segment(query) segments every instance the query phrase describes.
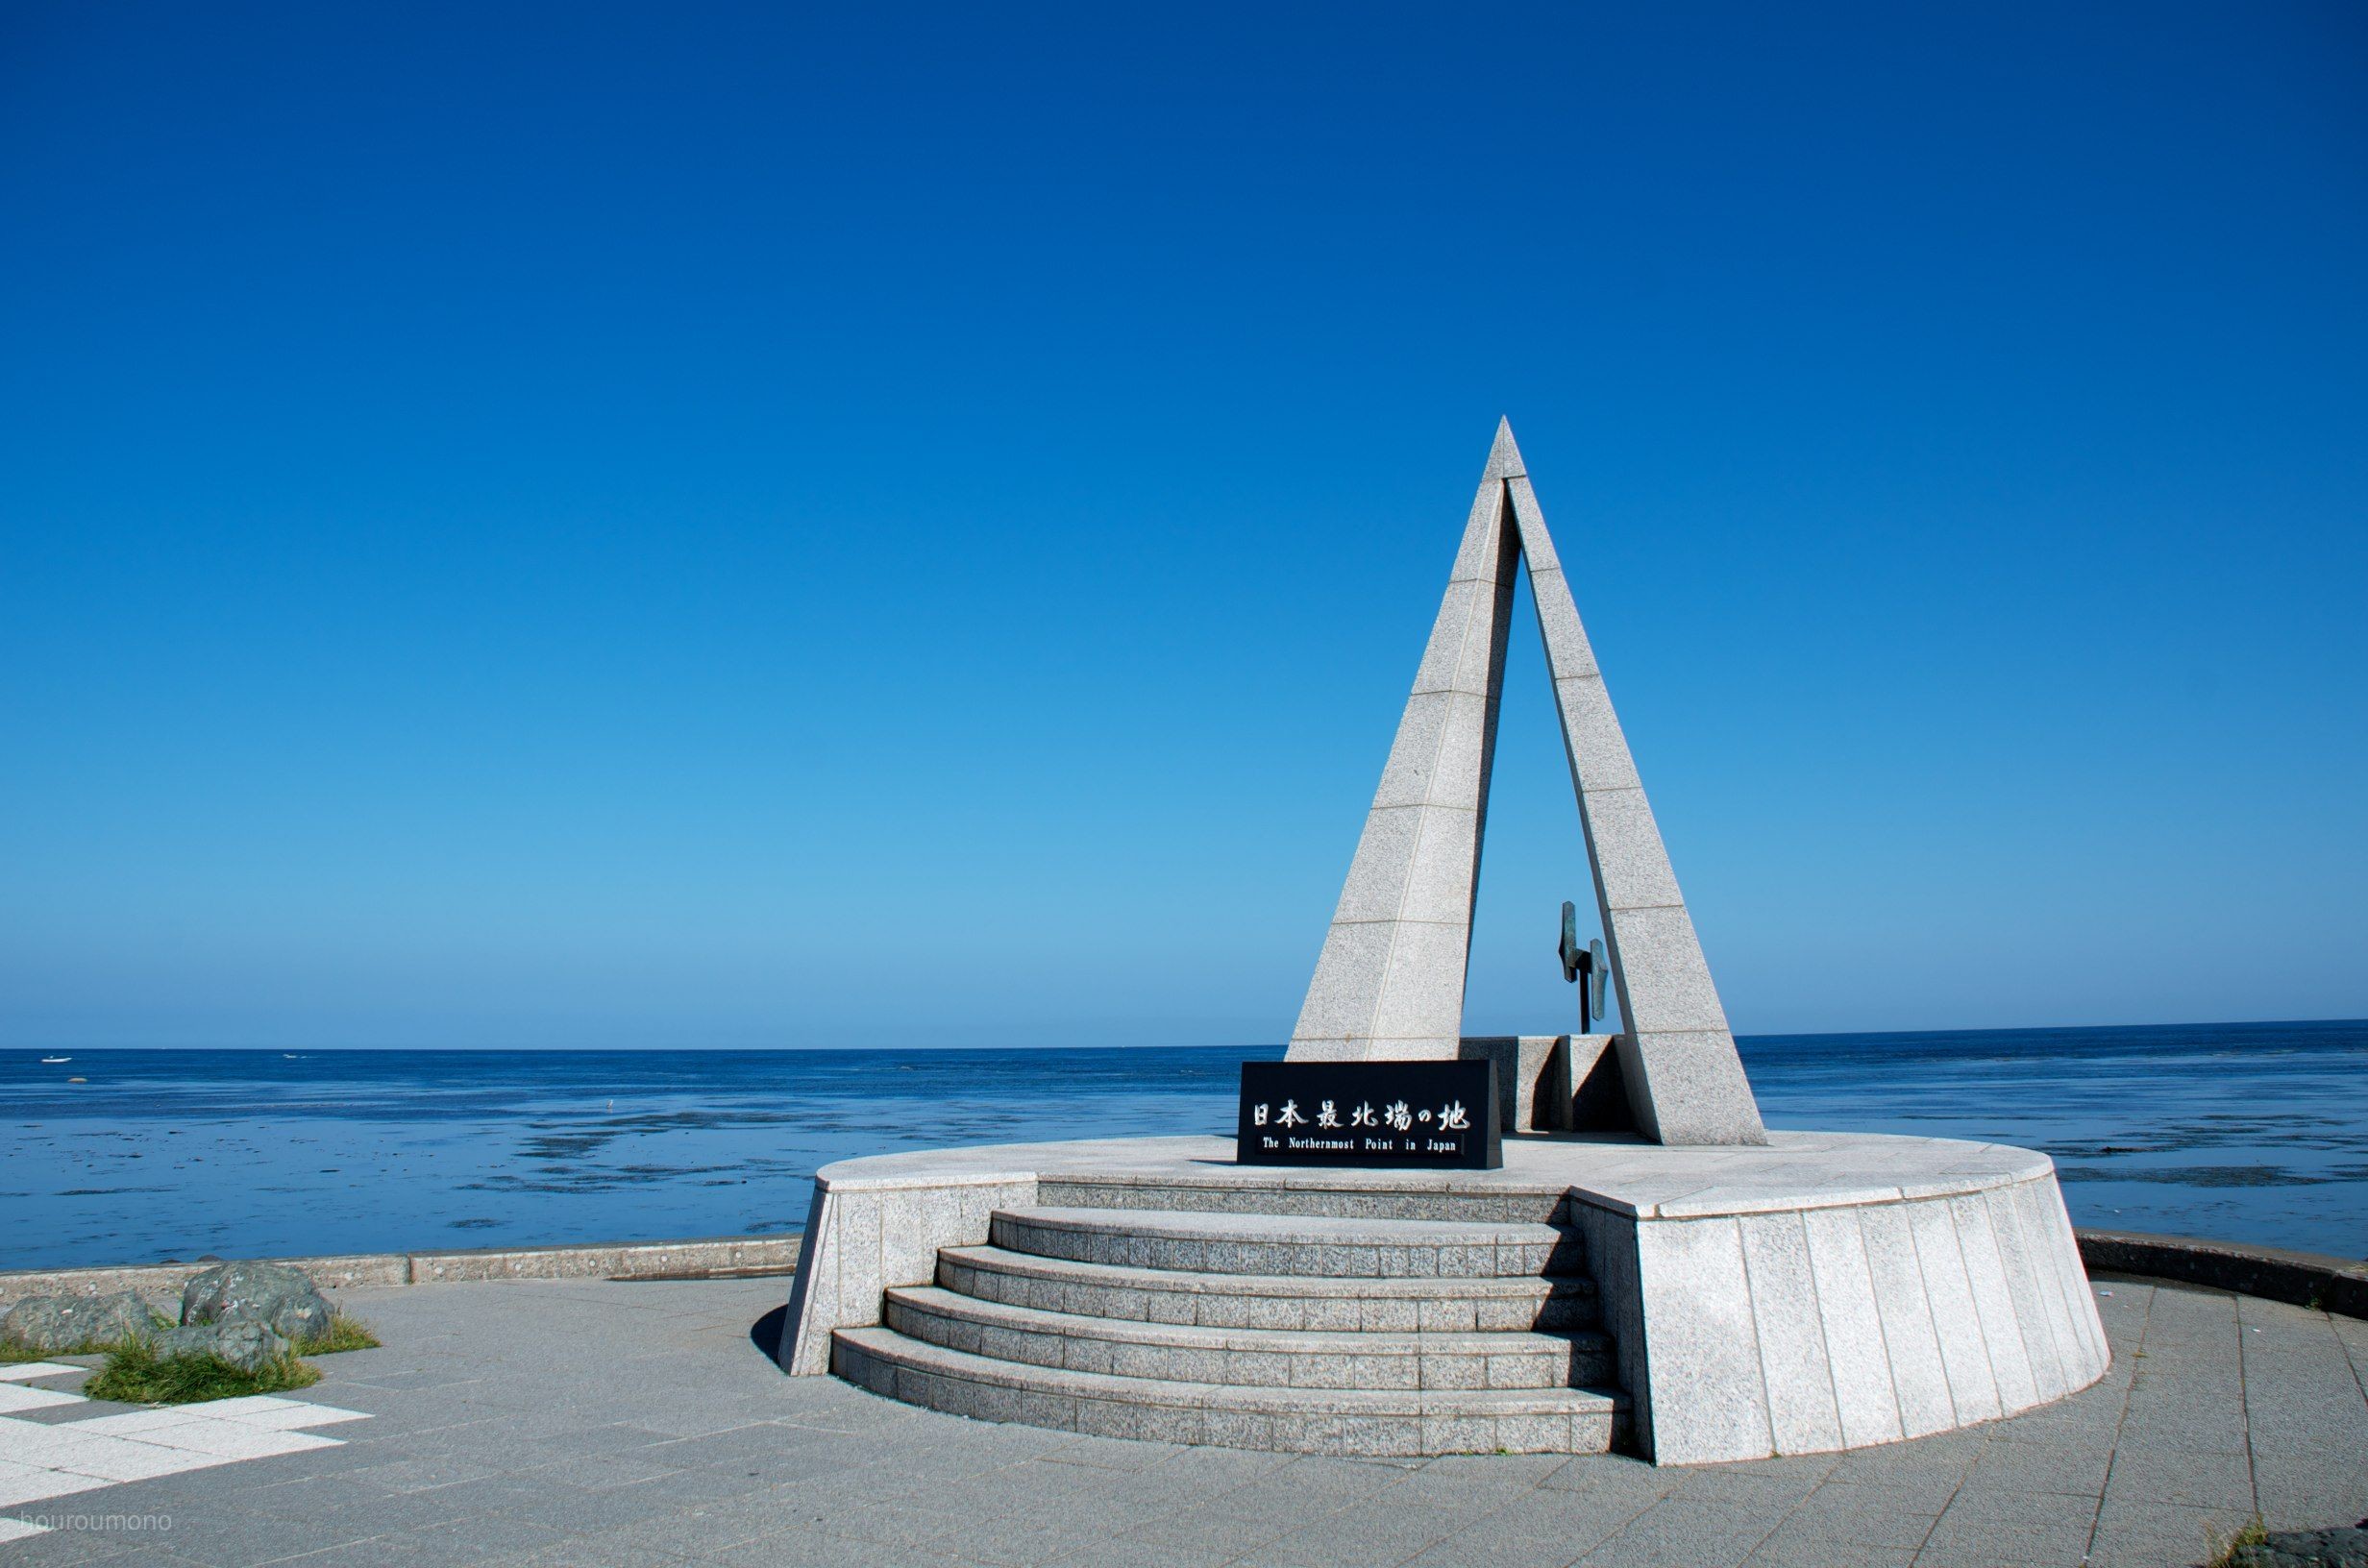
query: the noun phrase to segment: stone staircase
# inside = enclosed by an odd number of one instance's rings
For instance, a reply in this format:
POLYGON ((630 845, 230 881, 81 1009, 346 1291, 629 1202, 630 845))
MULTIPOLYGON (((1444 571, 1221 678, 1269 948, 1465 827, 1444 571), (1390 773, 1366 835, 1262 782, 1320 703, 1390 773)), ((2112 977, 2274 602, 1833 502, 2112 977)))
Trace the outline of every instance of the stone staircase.
POLYGON ((889 1288, 879 1326, 837 1330, 831 1364, 841 1376, 881 1394, 967 1416, 1124 1437, 1338 1455, 1404 1456, 1465 1452, 1602 1452, 1625 1435, 1626 1409, 1579 1240, 1560 1194, 1326 1187, 1295 1180, 1140 1183, 1068 1176, 1040 1182, 1037 1205, 997 1211, 988 1244, 942 1248, 934 1286, 889 1288))

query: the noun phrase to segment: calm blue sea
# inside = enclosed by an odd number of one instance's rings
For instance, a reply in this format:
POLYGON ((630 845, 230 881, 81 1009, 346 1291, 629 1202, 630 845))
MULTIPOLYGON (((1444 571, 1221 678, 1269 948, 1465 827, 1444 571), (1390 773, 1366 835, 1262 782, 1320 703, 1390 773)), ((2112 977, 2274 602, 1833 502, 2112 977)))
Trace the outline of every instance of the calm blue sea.
MULTIPOLYGON (((0 1170, 0 1268, 180 1259, 769 1233, 802 1225, 816 1167, 840 1158, 909 1148, 1091 1136, 1230 1132, 1238 1064, 1279 1057, 1280 1046, 1176 1049, 681 1052, 75 1051, 67 1064, 44 1065, 37 1050, 0 1052, 0 1116, 9 1151, 0 1170)), ((2239 1238, 2359 1258, 2368 1251, 2368 1021, 1745 1039, 1742 1051, 1771 1126, 1946 1135, 2035 1146, 2056 1157, 2076 1223, 2239 1238)))

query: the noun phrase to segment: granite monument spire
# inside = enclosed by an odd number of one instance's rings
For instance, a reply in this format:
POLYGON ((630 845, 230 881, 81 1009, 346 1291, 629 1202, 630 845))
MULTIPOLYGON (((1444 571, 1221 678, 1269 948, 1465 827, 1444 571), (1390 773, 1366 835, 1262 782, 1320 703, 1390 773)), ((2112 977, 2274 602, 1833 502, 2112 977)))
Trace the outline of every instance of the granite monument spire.
POLYGON ((1463 1053, 1461 1014, 1516 573, 1526 568, 1556 700, 1611 969, 1626 1030, 1615 1041, 1621 1077, 1638 1131, 1665 1144, 1763 1144, 1766 1137, 1711 974, 1509 424, 1500 422, 1444 595, 1286 1056, 1290 1061, 1452 1059, 1463 1053))

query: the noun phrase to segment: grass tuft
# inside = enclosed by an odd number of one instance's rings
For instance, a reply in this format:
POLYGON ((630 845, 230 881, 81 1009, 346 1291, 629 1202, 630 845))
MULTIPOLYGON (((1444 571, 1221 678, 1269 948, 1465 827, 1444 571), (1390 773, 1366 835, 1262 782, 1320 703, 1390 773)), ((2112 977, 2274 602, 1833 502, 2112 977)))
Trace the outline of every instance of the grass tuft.
POLYGON ((80 1390, 87 1397, 133 1404, 181 1404, 284 1391, 318 1383, 321 1373, 291 1355, 282 1355, 249 1373, 213 1355, 187 1353, 160 1357, 153 1346, 143 1341, 114 1349, 104 1369, 80 1390))
POLYGON ((2235 1562, 2238 1553, 2246 1548, 2265 1545, 2269 1537, 2262 1516, 2257 1512, 2250 1521, 2233 1534, 2223 1539, 2215 1529, 2208 1531, 2208 1542, 2212 1554, 2206 1568, 2229 1568, 2235 1562))
POLYGON ((46 1360, 60 1356, 103 1354, 114 1347, 86 1344, 60 1350, 35 1350, 12 1341, 0 1341, 0 1364, 13 1364, 46 1360))
POLYGON ((323 1355, 381 1347, 382 1342, 367 1324, 349 1315, 341 1309, 333 1309, 329 1326, 322 1335, 298 1343, 295 1348, 300 1355, 323 1355))

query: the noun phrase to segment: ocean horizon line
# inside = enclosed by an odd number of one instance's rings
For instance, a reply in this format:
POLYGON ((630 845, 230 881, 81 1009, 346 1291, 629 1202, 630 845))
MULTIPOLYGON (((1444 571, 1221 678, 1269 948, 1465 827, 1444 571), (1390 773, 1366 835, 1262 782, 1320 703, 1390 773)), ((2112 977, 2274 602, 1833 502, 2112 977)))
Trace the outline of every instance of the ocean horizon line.
MULTIPOLYGON (((926 1041, 885 1045, 711 1048, 97 1047, 0 1051, 0 1118, 11 1125, 10 1203, 0 1205, 0 1254, 53 1267, 143 1256, 275 1256, 417 1248, 432 1237, 476 1244, 645 1239, 776 1228, 807 1212, 816 1171, 839 1160, 911 1150, 1096 1138, 1226 1134, 1234 1127, 1240 1063, 1280 1060, 1284 1045, 976 1045, 926 1041)), ((2368 1218, 2368 1021, 2243 1022, 1741 1037, 1739 1045, 1768 1127, 1962 1139, 2040 1150, 2054 1160, 2076 1223, 2236 1237, 2350 1256, 2368 1218)))
MULTIPOLYGON (((131 1043, 83 1044, 57 1042, 8 1045, 0 1055, 33 1052, 205 1052, 288 1056, 319 1053, 413 1055, 512 1055, 560 1053, 590 1056, 644 1056, 655 1054, 851 1054, 1171 1051, 1240 1052, 1285 1049, 1287 1041, 1209 1041, 1186 1044, 1144 1042, 1011 1044, 1007 1043, 904 1041, 889 1044, 721 1044, 575 1045, 562 1043, 476 1044, 302 1044, 131 1043)), ((2096 1036, 2114 1033, 2215 1030, 2280 1030, 2368 1027, 2368 1017, 2338 1017, 2219 1019, 2102 1024, 2048 1024, 1935 1029, 1850 1029, 1733 1033, 1736 1041, 1763 1045, 1855 1040, 1936 1041, 1962 1038, 2096 1036)))

